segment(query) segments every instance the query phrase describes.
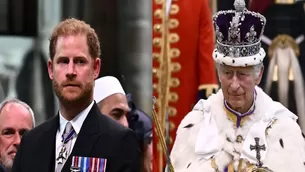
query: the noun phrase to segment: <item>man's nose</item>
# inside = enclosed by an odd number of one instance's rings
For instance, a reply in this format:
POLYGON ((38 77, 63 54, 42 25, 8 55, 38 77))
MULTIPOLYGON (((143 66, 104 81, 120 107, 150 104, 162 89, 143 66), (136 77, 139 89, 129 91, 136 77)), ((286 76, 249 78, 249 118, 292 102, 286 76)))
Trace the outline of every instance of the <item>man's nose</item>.
POLYGON ((128 127, 129 127, 128 120, 127 122, 127 118, 128 117, 125 116, 121 117, 120 122, 123 126, 128 127))
POLYGON ((76 75, 75 66, 76 65, 72 62, 69 62, 68 66, 67 67, 67 72, 66 73, 67 77, 70 77, 76 75))
POLYGON ((237 91, 240 86, 240 82, 236 75, 234 75, 232 79, 232 82, 230 86, 232 90, 233 91, 237 91))
POLYGON ((23 137, 18 133, 16 133, 14 137, 14 143, 13 141, 14 146, 19 147, 21 141, 21 137, 23 137))

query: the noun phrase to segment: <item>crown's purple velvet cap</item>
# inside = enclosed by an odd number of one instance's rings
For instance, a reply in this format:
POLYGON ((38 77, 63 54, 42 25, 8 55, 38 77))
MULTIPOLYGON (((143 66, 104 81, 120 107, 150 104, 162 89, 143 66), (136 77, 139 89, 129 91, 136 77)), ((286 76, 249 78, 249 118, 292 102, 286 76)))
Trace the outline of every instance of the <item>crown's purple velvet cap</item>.
MULTIPOLYGON (((239 26, 240 32, 240 41, 239 45, 244 45, 249 43, 246 39, 246 34, 250 32, 250 29, 253 25, 256 32, 256 40, 260 40, 260 37, 264 29, 266 22, 265 18, 261 15, 257 13, 251 12, 247 10, 244 13, 244 17, 245 17, 243 21, 240 21, 241 25, 239 26)), ((214 21, 214 25, 217 25, 219 28, 219 32, 221 32, 223 36, 222 42, 217 38, 218 41, 223 43, 227 43, 228 41, 228 33, 230 25, 230 23, 235 15, 237 11, 230 10, 228 11, 221 11, 213 17, 214 21)), ((254 43, 256 42, 251 42, 254 43)))

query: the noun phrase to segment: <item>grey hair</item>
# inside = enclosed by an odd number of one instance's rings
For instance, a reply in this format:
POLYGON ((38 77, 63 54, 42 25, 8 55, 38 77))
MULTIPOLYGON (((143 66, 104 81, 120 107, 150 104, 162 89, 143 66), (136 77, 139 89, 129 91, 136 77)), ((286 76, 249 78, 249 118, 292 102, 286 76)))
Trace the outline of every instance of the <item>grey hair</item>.
POLYGON ((30 112, 32 118, 33 126, 34 129, 35 125, 35 118, 34 113, 30 106, 26 103, 16 98, 7 98, 3 100, 0 104, 0 114, 2 111, 4 106, 11 103, 15 103, 19 104, 23 106, 30 112))
MULTIPOLYGON (((258 78, 261 72, 262 67, 264 66, 263 63, 258 63, 260 64, 254 65, 252 66, 254 70, 255 78, 258 78)), ((216 63, 216 67, 218 75, 219 75, 219 71, 221 66, 223 66, 223 64, 216 63)))
POLYGON ((262 67, 264 66, 263 63, 259 63, 259 64, 253 66, 255 74, 255 77, 258 78, 261 72, 262 67))

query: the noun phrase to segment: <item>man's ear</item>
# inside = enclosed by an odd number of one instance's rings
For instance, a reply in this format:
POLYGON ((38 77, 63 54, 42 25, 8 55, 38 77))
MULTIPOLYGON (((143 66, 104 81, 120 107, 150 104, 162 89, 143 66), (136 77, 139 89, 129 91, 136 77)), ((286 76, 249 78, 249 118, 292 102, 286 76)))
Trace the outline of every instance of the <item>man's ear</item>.
POLYGON ((51 57, 48 61, 48 71, 49 77, 52 81, 53 79, 53 63, 51 59, 51 57))
POLYGON ((97 79, 99 75, 100 71, 101 63, 101 59, 100 58, 96 58, 94 61, 94 65, 93 63, 94 67, 93 65, 94 69, 94 79, 97 79))

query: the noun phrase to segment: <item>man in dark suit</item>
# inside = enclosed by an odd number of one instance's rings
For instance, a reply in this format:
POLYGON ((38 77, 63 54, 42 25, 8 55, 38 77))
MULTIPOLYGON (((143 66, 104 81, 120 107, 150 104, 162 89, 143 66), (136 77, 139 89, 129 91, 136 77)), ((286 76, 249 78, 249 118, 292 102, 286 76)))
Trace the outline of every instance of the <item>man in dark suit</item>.
POLYGON ((93 91, 94 79, 98 78, 100 67, 100 46, 98 38, 94 30, 88 25, 82 21, 74 19, 67 19, 59 24, 52 33, 49 50, 51 59, 48 62, 48 68, 49 76, 53 82, 53 86, 60 103, 58 115, 52 118, 29 132, 23 137, 13 165, 13 172, 29 172, 78 171, 95 171, 118 172, 136 172, 140 171, 140 147, 136 136, 133 131, 122 126, 108 117, 101 114, 93 98, 93 91))

